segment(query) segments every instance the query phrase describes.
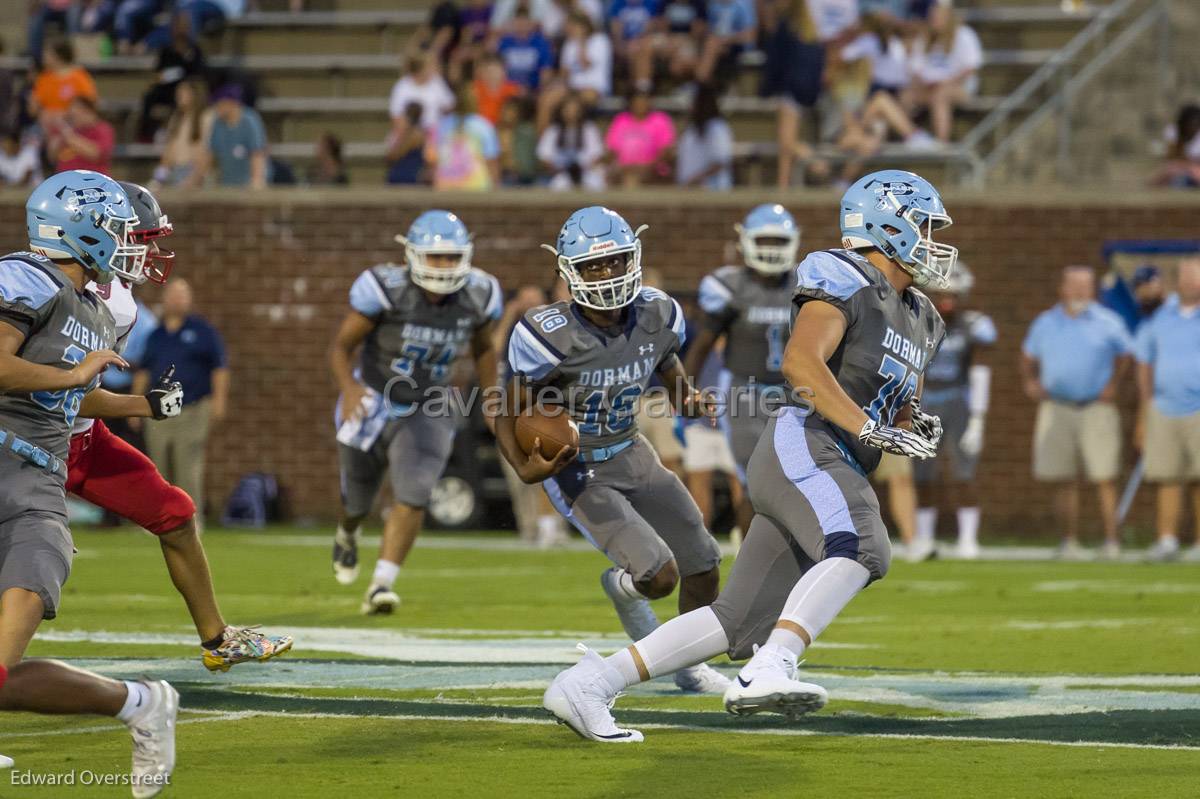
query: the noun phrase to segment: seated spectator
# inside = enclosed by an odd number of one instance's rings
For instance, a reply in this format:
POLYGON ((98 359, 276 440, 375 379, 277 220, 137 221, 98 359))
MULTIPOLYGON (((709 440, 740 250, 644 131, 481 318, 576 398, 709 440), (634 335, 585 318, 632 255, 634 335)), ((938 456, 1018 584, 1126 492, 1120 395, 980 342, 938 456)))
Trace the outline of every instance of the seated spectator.
POLYGON ((345 185, 349 183, 349 178, 342 155, 343 146, 341 140, 333 132, 326 132, 317 140, 314 160, 308 169, 307 182, 312 185, 345 185))
POLYGON ((1180 109, 1175 122, 1165 130, 1164 136, 1167 146, 1166 160, 1152 179, 1152 185, 1176 188, 1200 188, 1200 104, 1187 104, 1180 109))
POLYGON ((27 45, 30 56, 36 68, 42 66, 43 49, 46 24, 52 24, 60 28, 64 36, 76 32, 76 18, 73 0, 36 0, 30 5, 31 9, 28 18, 27 45))
POLYGON ((502 108, 500 123, 496 128, 500 149, 500 167, 502 183, 507 186, 528 186, 537 183, 539 172, 539 164, 537 154, 538 137, 534 102, 529 96, 511 100, 502 108))
POLYGON ((614 58, 618 61, 626 63, 635 89, 647 93, 652 90, 655 48, 657 36, 664 28, 662 14, 665 3, 661 0, 611 0, 608 11, 609 22, 614 58))
POLYGON ((475 112, 473 95, 464 87, 459 90, 456 111, 443 116, 426 147, 426 160, 433 174, 434 189, 487 191, 499 182, 499 146, 494 125, 475 112))
POLYGON ((550 44, 538 29, 537 24, 530 16, 527 6, 522 5, 517 8, 510 26, 510 32, 500 38, 495 49, 503 63, 509 79, 527 91, 536 93, 543 81, 549 78, 554 59, 550 44))
POLYGON ((57 172, 79 169, 91 170, 111 175, 111 163, 115 142, 115 133, 113 127, 99 116, 94 100, 79 95, 72 101, 65 115, 46 128, 46 151, 57 172))
POLYGON ((422 183, 425 164, 424 153, 426 142, 426 129, 421 125, 422 107, 418 102, 411 102, 405 107, 402 118, 393 120, 393 127, 388 139, 386 183, 394 185, 409 185, 422 183))
POLYGON ((448 59, 460 40, 461 30, 460 10, 455 0, 443 0, 432 7, 428 20, 417 32, 406 47, 406 52, 412 53, 428 51, 445 67, 448 63, 448 59))
POLYGON ((171 17, 170 42, 158 52, 156 68, 157 82, 151 86, 143 97, 138 139, 145 142, 151 141, 163 122, 174 109, 177 88, 184 81, 190 78, 205 75, 204 55, 193 37, 188 14, 177 13, 171 17))
POLYGON ((610 95, 612 83, 612 53, 610 41, 604 33, 597 31, 586 14, 576 12, 567 20, 566 37, 560 52, 560 66, 556 79, 543 88, 538 99, 539 129, 545 130, 555 112, 569 92, 576 94, 588 108, 593 107, 602 99, 610 95))
POLYGON ((734 76, 739 55, 755 42, 757 31, 757 18, 753 0, 709 0, 706 13, 707 33, 696 73, 696 79, 702 83, 709 83, 715 75, 734 76))
POLYGON ((140 43, 152 29, 154 17, 162 11, 164 6, 163 0, 117 0, 114 22, 114 37, 118 55, 131 55, 144 50, 140 43))
POLYGON ((176 7, 178 11, 189 15, 191 19, 191 29, 194 35, 198 37, 219 30, 224 24, 226 20, 239 18, 246 12, 246 0, 180 0, 176 7))
POLYGON ((218 185, 225 187, 249 187, 253 189, 266 188, 268 181, 268 160, 265 127, 258 112, 244 105, 241 87, 227 84, 214 93, 214 117, 206 149, 188 183, 192 187, 201 185, 210 170, 215 166, 218 185))
POLYGON ((654 58, 666 66, 668 74, 676 80, 689 81, 695 78, 695 74, 707 28, 707 9, 705 0, 668 0, 662 14, 665 33, 657 38, 654 48, 654 58))
POLYGON ((62 116, 75 98, 82 97, 95 103, 98 99, 95 83, 86 69, 74 63, 74 49, 68 40, 61 39, 54 42, 44 53, 44 66, 35 80, 30 98, 30 113, 45 125, 62 116))
POLYGON ((928 31, 914 42, 911 68, 914 78, 912 90, 915 105, 928 107, 934 136, 943 143, 951 139, 954 107, 968 100, 976 93, 978 85, 978 71, 983 62, 983 50, 977 34, 969 27, 961 22, 948 0, 941 0, 930 8, 928 31))
POLYGON ((679 185, 689 187, 700 187, 715 191, 730 190, 733 186, 733 175, 732 171, 734 138, 731 127, 720 111, 716 87, 701 84, 695 95, 688 126, 680 136, 677 154, 676 180, 679 185))
POLYGON ((526 3, 532 18, 537 21, 540 29, 544 36, 553 43, 558 43, 565 34, 565 27, 570 14, 581 13, 588 17, 594 27, 603 24, 604 12, 601 0, 496 0, 491 20, 492 30, 502 34, 506 33, 518 7, 526 3))
POLYGON ((454 107, 455 100, 454 95, 439 71, 437 60, 430 53, 424 52, 407 58, 407 71, 394 85, 390 96, 389 109, 394 129, 399 126, 409 104, 416 102, 421 108, 421 126, 428 130, 436 127, 442 115, 454 107))
POLYGON ((549 185, 551 189, 564 190, 579 188, 595 191, 604 190, 606 183, 604 164, 605 152, 600 132, 596 125, 585 117, 585 106, 579 98, 569 94, 561 103, 554 116, 554 121, 541 135, 537 148, 537 155, 547 173, 551 175, 549 185))
POLYGON ((479 63, 476 70, 477 76, 472 85, 472 89, 478 113, 494 125, 498 124, 502 107, 510 100, 521 95, 523 91, 519 85, 507 78, 503 62, 494 54, 488 54, 479 63))
POLYGON ((490 25, 493 9, 492 0, 466 0, 465 5, 459 7, 459 39, 448 60, 447 69, 447 77, 452 85, 457 86, 471 73, 477 60, 487 52, 492 39, 490 25))
POLYGON ((161 158, 154 172, 154 186, 180 186, 186 183, 196 170, 206 151, 215 112, 207 105, 208 92, 204 82, 196 79, 181 82, 176 88, 175 108, 166 124, 166 138, 161 158))
POLYGON ((648 92, 635 91, 629 101, 628 109, 616 115, 607 133, 605 143, 612 156, 619 174, 622 188, 634 188, 650 180, 663 179, 669 174, 670 168, 668 158, 670 149, 675 144, 675 129, 670 117, 662 111, 652 109, 648 92))
POLYGON ((19 131, 11 128, 0 133, 0 184, 7 186, 31 186, 41 181, 40 160, 36 143, 22 141, 19 131))

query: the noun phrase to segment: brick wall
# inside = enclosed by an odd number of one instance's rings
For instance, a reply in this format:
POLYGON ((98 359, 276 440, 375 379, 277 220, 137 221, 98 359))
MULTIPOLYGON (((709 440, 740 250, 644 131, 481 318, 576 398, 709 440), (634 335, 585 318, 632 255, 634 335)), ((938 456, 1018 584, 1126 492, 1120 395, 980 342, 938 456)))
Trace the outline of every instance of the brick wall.
MULTIPOLYGON (((217 325, 227 338, 233 374, 232 415, 210 441, 210 505, 218 507, 239 475, 252 470, 275 472, 290 489, 298 515, 330 518, 337 509, 337 477, 331 413, 335 393, 325 364, 325 348, 344 310, 349 286, 362 267, 401 256, 391 237, 429 204, 429 194, 392 192, 253 196, 226 194, 163 197, 176 229, 177 271, 195 284, 198 309, 217 325)), ((1053 302, 1058 268, 1067 263, 1098 263, 1105 238, 1195 238, 1198 203, 1177 196, 1107 198, 1071 197, 1044 199, 963 196, 948 202, 956 221, 950 237, 977 274, 975 304, 995 318, 1001 338, 994 354, 994 395, 982 475, 986 530, 1017 536, 1036 536, 1052 531, 1048 491, 1029 478, 1032 407, 1021 394, 1015 373, 1020 341, 1033 316, 1053 302)), ((727 259, 734 221, 752 204, 771 198, 748 194, 719 197, 644 194, 608 197, 634 224, 647 223, 644 264, 662 269, 667 288, 693 290, 701 274, 727 259)), ((439 204, 457 208, 476 235, 476 264, 495 273, 508 290, 524 282, 549 283, 553 260, 537 244, 553 241, 562 220, 576 206, 569 197, 543 194, 501 195, 478 198, 439 198, 439 204)), ((805 230, 802 250, 837 246, 832 196, 806 195, 788 203, 805 230)), ((0 245, 7 251, 23 247, 23 196, 0 194, 0 245)), ((1143 496, 1133 519, 1141 528, 1150 524, 1150 507, 1143 496)))

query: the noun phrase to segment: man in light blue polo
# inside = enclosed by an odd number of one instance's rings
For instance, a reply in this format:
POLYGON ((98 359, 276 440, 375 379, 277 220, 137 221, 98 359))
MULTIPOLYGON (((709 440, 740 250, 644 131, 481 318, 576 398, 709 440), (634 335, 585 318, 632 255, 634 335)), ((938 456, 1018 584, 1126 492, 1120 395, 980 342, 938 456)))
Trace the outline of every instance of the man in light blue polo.
MULTIPOLYGON (((1145 455, 1146 478, 1157 484, 1157 541, 1148 554, 1154 560, 1172 560, 1179 555, 1178 534, 1185 486, 1190 483, 1196 522, 1195 529, 1200 531, 1200 257, 1182 261, 1179 266, 1178 294, 1164 303, 1154 315, 1139 328, 1135 352, 1140 403, 1138 433, 1145 455)), ((1200 543, 1186 553, 1189 560, 1200 560, 1200 543)))
POLYGON ((1039 402, 1033 449, 1033 473, 1037 480, 1056 484, 1056 513, 1063 535, 1059 556, 1076 559, 1083 554, 1078 542, 1080 492, 1078 482, 1081 476, 1097 486, 1105 537, 1102 556, 1113 557, 1119 552, 1116 521, 1117 485, 1121 443, 1120 419, 1115 404, 1117 388, 1128 367, 1133 340, 1120 316, 1097 303, 1095 272, 1088 266, 1071 266, 1064 269, 1060 289, 1060 302, 1037 317, 1024 340, 1021 364, 1024 389, 1029 398, 1039 402))

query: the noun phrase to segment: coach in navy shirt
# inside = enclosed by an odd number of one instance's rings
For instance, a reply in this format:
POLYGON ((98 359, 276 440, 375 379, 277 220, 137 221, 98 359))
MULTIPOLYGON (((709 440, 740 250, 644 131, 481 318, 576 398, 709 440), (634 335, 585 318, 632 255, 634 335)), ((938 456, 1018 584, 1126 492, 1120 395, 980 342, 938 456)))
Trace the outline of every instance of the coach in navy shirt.
POLYGON ((149 335, 135 383, 135 393, 144 393, 152 376, 160 375, 174 364, 176 378, 184 388, 184 408, 179 416, 146 426, 146 441, 149 455, 166 478, 186 491, 193 499, 198 509, 203 509, 204 490, 205 448, 211 423, 220 423, 226 415, 229 384, 229 374, 223 341, 214 326, 201 316, 192 313, 193 296, 190 285, 183 279, 173 278, 164 291, 161 324, 149 335))

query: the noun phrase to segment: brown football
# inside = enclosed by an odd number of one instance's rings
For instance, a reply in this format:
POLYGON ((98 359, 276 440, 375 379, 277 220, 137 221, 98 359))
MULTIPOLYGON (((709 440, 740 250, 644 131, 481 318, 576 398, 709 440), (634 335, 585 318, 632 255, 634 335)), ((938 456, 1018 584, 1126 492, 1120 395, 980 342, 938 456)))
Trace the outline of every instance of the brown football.
POLYGON ((556 456, 564 446, 578 447, 579 433, 575 423, 562 406, 538 405, 523 410, 516 420, 515 433, 517 444, 526 455, 530 454, 533 448, 534 439, 539 437, 542 456, 549 460, 556 456))

